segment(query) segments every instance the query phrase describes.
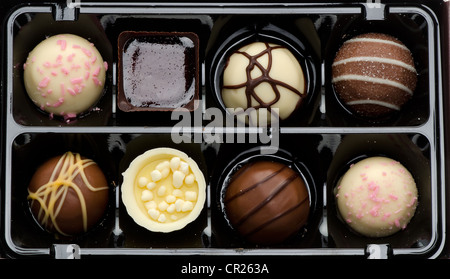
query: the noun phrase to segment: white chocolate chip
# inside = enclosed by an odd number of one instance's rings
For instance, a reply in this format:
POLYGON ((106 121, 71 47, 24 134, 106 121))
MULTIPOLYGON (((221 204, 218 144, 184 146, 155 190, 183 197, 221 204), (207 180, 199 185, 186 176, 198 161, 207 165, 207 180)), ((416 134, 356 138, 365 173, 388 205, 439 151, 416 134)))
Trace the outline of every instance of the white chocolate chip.
POLYGON ((170 167, 172 170, 173 171, 177 170, 180 164, 180 158, 178 157, 173 157, 170 161, 170 167))
POLYGON ((171 215, 171 219, 175 221, 176 220, 179 218, 175 215, 171 215))
POLYGON ((156 187, 156 183, 154 182, 149 182, 146 187, 147 187, 147 189, 151 190, 155 188, 156 187))
POLYGON ((166 221, 166 217, 165 214, 161 214, 158 219, 159 222, 165 222, 166 221))
POLYGON ((148 181, 149 180, 145 177, 140 177, 138 181, 139 188, 140 187, 145 187, 147 185, 148 181))
POLYGON ((193 191, 186 191, 185 193, 185 197, 187 201, 195 201, 197 198, 197 193, 193 191))
POLYGON ((182 212, 184 212, 191 211, 193 208, 193 203, 189 201, 185 201, 183 204, 182 208, 182 212))
POLYGON ((144 190, 143 192, 142 190, 141 196, 141 200, 144 201, 149 201, 153 199, 153 194, 152 192, 148 190, 144 190))
POLYGON ((181 161, 180 164, 179 170, 185 174, 186 175, 190 174, 189 173, 189 167, 188 163, 181 161))
POLYGON ((192 173, 188 175, 185 178, 185 183, 189 185, 194 183, 195 179, 194 173, 193 175, 192 173))
POLYGON ((164 196, 166 192, 166 187, 164 186, 160 186, 157 191, 157 194, 160 196, 164 196))
POLYGON ((175 208, 177 212, 181 212, 184 202, 185 201, 181 199, 177 199, 175 203, 175 207, 177 208, 175 208))
POLYGON ((153 170, 150 174, 152 178, 152 180, 156 182, 157 181, 159 181, 162 177, 162 175, 160 171, 158 170, 153 170))
POLYGON ((161 173, 161 179, 162 179, 166 178, 169 174, 170 172, 170 168, 165 168, 160 171, 161 173))
POLYGON ((157 205, 155 201, 150 201, 146 203, 145 202, 145 206, 147 210, 152 209, 156 209, 157 205))
POLYGON ((183 172, 179 171, 175 171, 173 174, 173 180, 172 182, 174 187, 179 188, 183 185, 183 183, 185 175, 183 172))
POLYGON ((158 205, 158 209, 161 211, 165 211, 169 206, 169 204, 167 202, 163 201, 161 201, 158 205))
POLYGON ((176 201, 176 197, 173 195, 167 195, 166 198, 166 202, 169 203, 174 203, 176 201))
POLYGON ((176 208, 175 204, 170 204, 168 208, 165 210, 169 213, 171 213, 175 212, 176 208))
POLYGON ((148 213, 152 219, 157 220, 160 214, 161 213, 157 210, 152 208, 153 209, 149 209, 148 212, 148 213))
POLYGON ((180 189, 174 189, 172 193, 172 195, 174 195, 176 197, 180 198, 184 196, 183 190, 182 192, 180 189))
POLYGON ((156 170, 162 171, 162 170, 170 167, 170 164, 168 160, 164 161, 160 163, 156 166, 156 170))

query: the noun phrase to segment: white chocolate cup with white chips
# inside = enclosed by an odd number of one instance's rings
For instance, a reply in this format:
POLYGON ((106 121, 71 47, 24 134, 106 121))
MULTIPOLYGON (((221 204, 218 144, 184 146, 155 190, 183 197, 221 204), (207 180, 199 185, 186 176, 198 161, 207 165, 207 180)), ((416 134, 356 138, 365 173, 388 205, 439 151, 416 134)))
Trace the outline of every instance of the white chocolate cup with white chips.
POLYGON ((187 225, 197 219, 203 209, 206 198, 206 182, 203 174, 195 161, 184 152, 171 148, 156 148, 147 151, 134 159, 123 174, 122 195, 122 200, 129 214, 137 224, 151 231, 167 233, 182 229, 187 225))

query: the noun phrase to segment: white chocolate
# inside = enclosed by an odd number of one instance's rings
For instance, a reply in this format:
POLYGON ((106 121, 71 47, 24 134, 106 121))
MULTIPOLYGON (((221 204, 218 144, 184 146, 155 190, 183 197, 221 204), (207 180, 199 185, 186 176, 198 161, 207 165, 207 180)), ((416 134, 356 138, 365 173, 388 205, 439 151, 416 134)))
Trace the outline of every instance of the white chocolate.
POLYGON ((176 197, 173 195, 167 195, 166 198, 166 202, 169 203, 174 203, 176 201, 176 197))
POLYGON ((162 196, 165 195, 167 188, 164 186, 160 186, 157 191, 158 196, 162 196))
POLYGON ((188 175, 185 178, 185 183, 189 185, 193 184, 195 181, 195 177, 192 173, 188 175))
POLYGON ((417 204, 418 193, 414 179, 407 169, 397 161, 383 157, 370 157, 355 164, 347 171, 339 182, 336 191, 336 195, 339 212, 346 223, 356 231, 366 236, 373 237, 382 237, 387 236, 406 228, 407 225, 414 214, 417 204))
POLYGON ((138 181, 138 185, 141 187, 145 187, 148 183, 148 179, 145 177, 140 177, 138 181))
POLYGON ((149 201, 153 199, 153 194, 152 192, 148 190, 144 190, 141 195, 141 200, 144 201, 149 201))
POLYGON ((169 206, 169 204, 165 201, 161 201, 158 205, 158 209, 161 211, 165 211, 169 206))
POLYGON ((157 220, 160 214, 160 212, 156 209, 151 208, 151 209, 148 210, 148 213, 151 218, 155 220, 157 220))
POLYGON ((189 165, 185 162, 181 161, 180 163, 179 170, 186 175, 190 174, 189 173, 189 165))
MULTIPOLYGON (((194 161, 185 154, 175 150, 167 148, 157 148, 146 152, 135 159, 124 173, 124 181, 121 188, 122 192, 122 199, 130 216, 139 224, 153 231, 168 232, 181 229, 188 223, 192 222, 200 213, 204 205, 206 197, 206 184, 203 175, 194 161), (149 201, 143 201, 141 198, 143 191, 149 191, 153 194, 153 199, 149 201), (144 180, 138 185, 141 177, 144 177, 149 181, 144 188, 144 180), (188 192, 187 197, 190 201, 186 199, 186 192, 188 192), (133 181, 132 185, 128 184, 133 181)), ((146 200, 150 197, 147 192, 143 195, 146 200)))
POLYGON ((172 170, 173 171, 177 170, 180 164, 180 160, 182 160, 178 157, 173 157, 170 161, 170 167, 172 170))
POLYGON ((185 197, 187 201, 191 201, 191 202, 196 200, 197 198, 197 193, 193 191, 186 191, 185 193, 185 197))
POLYGON ((182 172, 177 170, 173 174, 173 186, 177 188, 179 188, 183 185, 183 181, 185 177, 185 173, 182 172))
POLYGON ((155 182, 156 182, 160 180, 161 180, 162 176, 161 172, 157 170, 153 170, 150 175, 151 175, 152 180, 155 182))
POLYGON ((146 186, 147 189, 152 190, 156 187, 156 183, 154 182, 149 182, 146 186))
POLYGON ((100 98, 103 92, 106 76, 107 65, 98 51, 91 42, 81 37, 71 34, 62 34, 49 37, 37 45, 29 54, 24 67, 24 81, 27 93, 36 106, 49 113, 71 118, 90 109, 100 98))
POLYGON ((158 222, 160 222, 164 223, 167 219, 165 215, 166 214, 160 214, 160 216, 158 218, 158 222))
POLYGON ((156 202, 152 200, 153 201, 150 201, 146 203, 145 202, 145 206, 147 210, 152 209, 156 209, 157 207, 157 206, 156 202))
POLYGON ((182 212, 186 212, 192 210, 193 208, 193 203, 189 201, 185 201, 182 206, 181 210, 182 212))
POLYGON ((173 190, 172 195, 178 198, 180 198, 184 197, 184 192, 178 189, 174 189, 176 190, 173 190))
MULTIPOLYGON (((279 114, 279 119, 286 119, 296 110, 299 104, 306 95, 306 83, 302 67, 294 55, 286 48, 273 44, 269 44, 269 47, 278 47, 271 50, 272 59, 269 60, 269 54, 260 55, 257 60, 264 69, 269 71, 269 77, 275 80, 289 85, 294 91, 287 87, 279 85, 276 86, 280 94, 278 99, 273 87, 269 82, 264 82, 260 84, 254 89, 254 93, 266 104, 274 103, 270 105, 270 109, 277 109, 279 114), (269 70, 269 61, 272 63, 269 70)), ((226 108, 246 110, 251 107, 258 107, 261 105, 254 97, 250 98, 250 103, 248 102, 246 85, 238 88, 226 88, 226 86, 231 87, 247 83, 247 71, 250 61, 243 53, 233 53, 229 58, 223 76, 223 85, 225 86, 222 90, 221 95, 226 108)), ((262 42, 255 42, 242 47, 238 52, 245 52, 247 55, 256 56, 267 50, 266 44, 262 42)), ((256 79, 262 76, 260 68, 256 66, 252 68, 250 75, 251 79, 256 79)), ((250 123, 257 124, 258 119, 252 118, 250 123)), ((255 116, 259 114, 255 110, 255 116)), ((265 112, 268 110, 264 106, 265 112)))

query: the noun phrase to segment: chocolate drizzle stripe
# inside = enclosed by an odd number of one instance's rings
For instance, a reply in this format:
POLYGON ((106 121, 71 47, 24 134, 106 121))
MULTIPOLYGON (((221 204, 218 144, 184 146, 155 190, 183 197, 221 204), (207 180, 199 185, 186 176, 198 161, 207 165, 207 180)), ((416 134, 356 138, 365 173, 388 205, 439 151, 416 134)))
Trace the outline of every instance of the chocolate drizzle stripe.
POLYGON ((299 178, 299 174, 295 173, 289 177, 282 182, 275 190, 275 191, 264 200, 256 206, 249 212, 236 222, 235 226, 236 228, 243 224, 243 223, 257 212, 260 210, 273 199, 284 189, 293 181, 297 178, 299 178))
POLYGON ((255 228, 251 231, 245 234, 244 237, 247 237, 252 234, 256 233, 277 220, 287 215, 301 206, 308 200, 306 196, 302 201, 292 207, 286 211, 282 212, 279 214, 268 220, 259 226, 255 228))
MULTIPOLYGON (((247 188, 242 190, 230 197, 224 200, 225 204, 239 197, 252 190, 266 182, 280 173, 288 166, 284 165, 278 171, 274 172, 266 177, 247 188)), ((248 163, 241 171, 241 172, 236 175, 233 179, 234 180, 236 179, 243 174, 248 170, 249 170, 253 163, 248 163)))
POLYGON ((237 89, 245 87, 245 91, 247 102, 247 107, 252 107, 252 101, 252 97, 260 104, 254 107, 256 109, 262 108, 266 108, 271 112, 271 106, 279 101, 281 94, 277 86, 281 86, 288 89, 293 92, 299 96, 301 100, 303 94, 297 89, 286 83, 279 80, 274 79, 270 77, 270 73, 272 66, 273 62, 273 58, 272 51, 275 49, 285 48, 281 46, 271 46, 267 43, 265 43, 266 49, 257 54, 252 56, 245 52, 237 51, 235 52, 243 55, 249 60, 249 64, 246 68, 247 81, 243 83, 235 85, 224 85, 223 88, 228 89, 237 89), (255 89, 257 86, 265 82, 269 83, 273 90, 275 94, 275 98, 270 102, 266 103, 256 94, 255 89), (257 59, 267 54, 268 56, 268 63, 267 70, 257 59), (261 72, 261 76, 254 79, 251 77, 251 73, 256 66, 261 72))

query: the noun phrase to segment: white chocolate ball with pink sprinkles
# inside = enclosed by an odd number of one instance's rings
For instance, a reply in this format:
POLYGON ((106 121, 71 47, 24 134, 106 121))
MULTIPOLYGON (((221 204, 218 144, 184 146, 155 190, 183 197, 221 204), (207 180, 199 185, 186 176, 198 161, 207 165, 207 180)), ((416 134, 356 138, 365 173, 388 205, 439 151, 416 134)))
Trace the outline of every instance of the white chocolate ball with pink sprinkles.
POLYGON ((59 34, 47 38, 40 43, 30 52, 24 65, 24 80, 26 91, 33 102, 42 110, 48 112, 51 116, 58 115, 67 119, 73 118, 82 113, 87 111, 95 105, 102 96, 106 77, 107 64, 93 44, 86 39, 76 35, 70 34, 59 34))
POLYGON ((350 168, 343 176, 340 180, 335 190, 338 208, 340 214, 343 220, 356 232, 368 237, 386 237, 406 228, 406 227, 414 215, 418 202, 418 192, 416 184, 412 175, 401 163, 392 159, 384 157, 370 157, 353 164, 350 168))

